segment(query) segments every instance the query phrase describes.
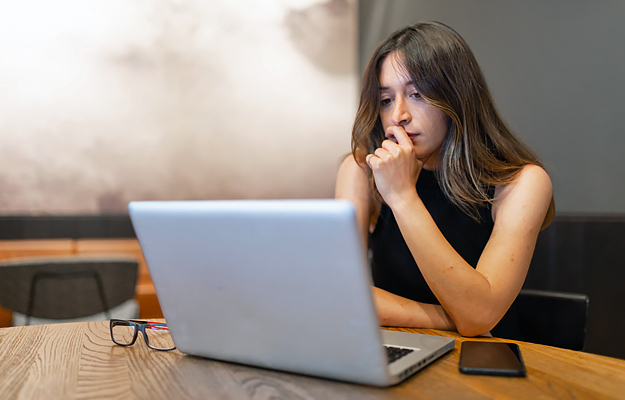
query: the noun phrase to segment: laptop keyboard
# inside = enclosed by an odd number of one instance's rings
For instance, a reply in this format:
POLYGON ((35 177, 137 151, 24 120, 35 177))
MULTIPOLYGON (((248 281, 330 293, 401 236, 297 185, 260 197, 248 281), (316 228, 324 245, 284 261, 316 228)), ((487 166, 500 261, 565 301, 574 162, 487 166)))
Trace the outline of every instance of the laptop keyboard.
POLYGON ((389 364, 401 358, 414 351, 413 349, 395 347, 389 346, 385 346, 386 350, 387 350, 388 362, 389 364))

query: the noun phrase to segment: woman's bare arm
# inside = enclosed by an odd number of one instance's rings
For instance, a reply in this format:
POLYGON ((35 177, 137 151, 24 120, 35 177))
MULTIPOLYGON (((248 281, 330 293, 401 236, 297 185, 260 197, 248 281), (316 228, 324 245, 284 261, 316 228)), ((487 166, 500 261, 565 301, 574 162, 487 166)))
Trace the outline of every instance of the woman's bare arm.
MULTIPOLYGON (((398 151, 391 145, 393 152, 368 161, 373 170, 380 192, 393 212, 403 236, 427 283, 460 333, 466 336, 475 336, 487 332, 496 325, 514 300, 523 284, 542 222, 545 217, 552 195, 551 182, 546 172, 541 167, 529 165, 523 169, 514 183, 496 190, 493 211, 495 225, 491 236, 475 269, 465 262, 443 236, 417 194, 414 184, 405 178, 400 183, 397 179, 405 165, 404 177, 412 176, 410 169, 415 167, 406 137, 401 139, 399 146, 406 147, 398 151)), ((397 325, 404 326, 410 323, 410 315, 404 321, 398 320, 394 314, 393 320, 397 325)), ((388 317, 381 315, 383 320, 388 317)))
POLYGON ((453 321, 443 308, 442 306, 417 302, 391 293, 380 288, 374 287, 373 290, 374 298, 381 326, 396 326, 448 330, 457 330, 453 321))
MULTIPOLYGON (((419 303, 393 294, 378 288, 372 287, 374 299, 378 311, 381 325, 415 327, 449 330, 456 330, 454 323, 441 306, 419 303)), ((366 171, 363 167, 357 164, 351 155, 343 160, 338 172, 335 195, 336 198, 349 200, 354 204, 356 211, 359 226, 365 247, 367 247, 370 222, 376 210, 370 195, 366 171)))
POLYGON ((360 165, 355 161, 354 157, 350 153, 342 162, 338 170, 335 192, 335 198, 347 200, 353 203, 356 211, 357 219, 365 250, 368 245, 368 236, 371 217, 374 212, 374 208, 369 191, 367 174, 365 168, 360 165))

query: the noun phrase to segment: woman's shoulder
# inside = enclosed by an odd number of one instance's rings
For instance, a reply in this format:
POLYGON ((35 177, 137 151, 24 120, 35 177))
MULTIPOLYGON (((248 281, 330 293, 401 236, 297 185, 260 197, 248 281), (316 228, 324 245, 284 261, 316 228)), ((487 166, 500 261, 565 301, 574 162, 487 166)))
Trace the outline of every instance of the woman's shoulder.
POLYGON ((519 191, 523 191, 531 189, 549 189, 551 192, 551 180, 548 173, 541 166, 533 164, 528 164, 523 166, 511 182, 509 183, 496 186, 495 197, 496 198, 504 192, 519 191))
POLYGON ((358 207, 362 207, 368 210, 370 202, 369 184, 366 170, 364 166, 358 163, 350 153, 342 161, 338 171, 335 189, 335 197, 352 201, 358 207))
POLYGON ((524 212, 536 213, 544 215, 550 207, 553 197, 551 180, 548 173, 540 165, 528 164, 521 169, 513 181, 507 184, 496 186, 493 204, 493 218, 496 219, 498 215, 519 215, 524 212))
POLYGON ((367 175, 366 170, 364 163, 357 161, 353 154, 349 153, 342 160, 339 167, 338 174, 339 177, 348 176, 350 180, 355 179, 361 180, 365 180, 367 175))
POLYGON ((551 187, 551 180, 548 174, 544 168, 538 165, 532 164, 526 164, 520 171, 516 178, 512 184, 531 185, 545 185, 551 187))

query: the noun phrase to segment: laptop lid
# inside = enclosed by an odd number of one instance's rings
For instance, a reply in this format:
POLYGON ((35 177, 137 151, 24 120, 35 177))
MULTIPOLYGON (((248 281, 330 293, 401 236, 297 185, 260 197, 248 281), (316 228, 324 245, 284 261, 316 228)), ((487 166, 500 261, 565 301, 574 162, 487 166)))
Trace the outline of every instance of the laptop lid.
POLYGON ((340 380, 384 386, 396 381, 389 370, 370 287, 371 281, 351 202, 336 200, 236 200, 226 201, 135 202, 129 204, 130 216, 146 260, 163 313, 177 347, 182 352, 198 356, 340 380))

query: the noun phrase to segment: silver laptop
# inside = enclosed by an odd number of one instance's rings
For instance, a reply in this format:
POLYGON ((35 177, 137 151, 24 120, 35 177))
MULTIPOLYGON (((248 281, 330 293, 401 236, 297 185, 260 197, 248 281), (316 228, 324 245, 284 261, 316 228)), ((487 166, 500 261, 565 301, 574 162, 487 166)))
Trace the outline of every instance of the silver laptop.
POLYGON ((162 310, 177 348, 182 352, 192 355, 315 376, 378 386, 388 386, 399 382, 454 348, 454 338, 381 330, 372 298, 370 273, 357 227, 354 208, 349 202, 337 200, 233 200, 214 201, 130 202, 130 215, 150 272, 162 310), (389 362, 389 353, 400 353, 397 360, 389 362))

